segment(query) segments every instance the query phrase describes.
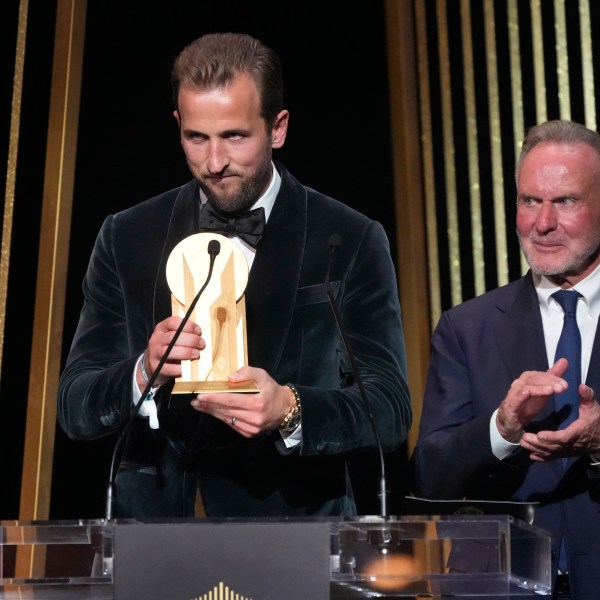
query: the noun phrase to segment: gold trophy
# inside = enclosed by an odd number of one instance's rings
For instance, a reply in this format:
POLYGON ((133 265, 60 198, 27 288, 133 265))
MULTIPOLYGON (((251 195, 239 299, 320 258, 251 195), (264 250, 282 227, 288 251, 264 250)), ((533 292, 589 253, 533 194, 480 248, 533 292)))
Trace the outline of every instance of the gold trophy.
POLYGON ((200 326, 207 346, 201 351, 199 359, 182 361, 182 375, 177 379, 172 393, 226 392, 258 392, 255 381, 228 382, 228 374, 247 364, 247 343, 245 301, 244 292, 248 281, 249 267, 242 250, 228 238, 219 234, 205 232, 189 236, 176 245, 168 259, 166 269, 167 282, 172 293, 172 315, 184 317, 201 287, 206 285, 189 318, 200 326), (211 240, 217 240, 220 244, 220 252, 215 256, 211 280, 206 284, 210 266, 211 257, 208 252, 208 245, 211 240))

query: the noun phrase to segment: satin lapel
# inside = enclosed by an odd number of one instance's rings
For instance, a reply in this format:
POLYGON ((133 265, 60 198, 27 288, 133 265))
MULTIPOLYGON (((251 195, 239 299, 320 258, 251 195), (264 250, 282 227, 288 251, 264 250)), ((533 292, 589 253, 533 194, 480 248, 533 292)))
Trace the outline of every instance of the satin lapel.
POLYGON ((199 208, 199 200, 197 182, 193 180, 181 188, 173 204, 171 213, 168 220, 163 240, 154 239, 152 243, 162 243, 163 247, 160 261, 157 272, 154 293, 154 320, 157 322, 172 314, 171 295, 166 278, 166 265, 171 252, 180 241, 197 232, 199 208))
POLYGON ((293 315, 307 235, 307 207, 305 190, 300 186, 291 184, 289 178, 284 175, 281 188, 267 223, 265 235, 255 257, 251 270, 245 296, 246 300, 249 363, 253 366, 263 368, 273 374, 276 370, 282 355, 293 315))

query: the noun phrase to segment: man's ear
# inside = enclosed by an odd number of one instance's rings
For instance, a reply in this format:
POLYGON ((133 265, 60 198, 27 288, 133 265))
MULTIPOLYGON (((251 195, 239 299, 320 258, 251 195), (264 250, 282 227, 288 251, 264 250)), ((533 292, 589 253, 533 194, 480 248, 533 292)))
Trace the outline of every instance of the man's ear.
POLYGON ((271 134, 272 140, 272 148, 280 148, 284 145, 287 133, 289 118, 289 111, 283 109, 277 116, 274 122, 271 134))
POLYGON ((181 123, 179 114, 177 110, 174 110, 173 112, 173 116, 174 116, 179 126, 180 127, 181 127, 181 123))

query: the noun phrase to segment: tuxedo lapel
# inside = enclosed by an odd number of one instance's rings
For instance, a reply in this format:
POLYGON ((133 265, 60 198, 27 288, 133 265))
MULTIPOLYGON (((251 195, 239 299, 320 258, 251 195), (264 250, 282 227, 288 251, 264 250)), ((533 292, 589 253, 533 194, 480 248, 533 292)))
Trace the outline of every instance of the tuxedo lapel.
POLYGON ((175 246, 185 238, 198 232, 199 199, 197 182, 194 179, 180 189, 172 206, 171 213, 165 217, 166 228, 163 239, 154 239, 153 243, 163 243, 160 262, 159 262, 154 290, 154 322, 156 323, 172 313, 171 294, 166 277, 166 266, 170 255, 175 246))
POLYGON ((307 235, 307 207, 305 190, 291 182, 289 176, 283 171, 281 188, 267 223, 264 237, 255 257, 250 273, 245 297, 246 301, 249 363, 253 366, 260 367, 272 373, 276 372, 285 344, 293 315, 307 235))

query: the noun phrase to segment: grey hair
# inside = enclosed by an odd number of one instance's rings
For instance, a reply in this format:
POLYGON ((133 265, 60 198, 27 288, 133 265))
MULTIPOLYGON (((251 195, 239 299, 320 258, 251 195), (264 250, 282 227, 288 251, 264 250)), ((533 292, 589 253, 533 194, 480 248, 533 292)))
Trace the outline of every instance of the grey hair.
POLYGON ((534 147, 541 143, 548 142, 566 145, 574 145, 579 143, 583 143, 588 145, 594 149, 596 153, 600 156, 600 134, 597 132, 588 128, 581 124, 573 121, 556 119, 544 122, 529 129, 525 138, 522 144, 520 154, 515 167, 515 181, 518 181, 518 175, 524 158, 534 147))

